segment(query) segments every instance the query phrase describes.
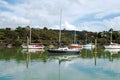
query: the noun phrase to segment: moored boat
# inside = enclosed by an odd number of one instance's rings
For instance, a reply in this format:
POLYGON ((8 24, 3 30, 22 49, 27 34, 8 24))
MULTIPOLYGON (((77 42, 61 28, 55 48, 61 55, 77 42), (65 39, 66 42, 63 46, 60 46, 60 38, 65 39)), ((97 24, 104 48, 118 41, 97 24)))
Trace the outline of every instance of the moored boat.
POLYGON ((95 47, 95 45, 91 43, 90 43, 83 45, 83 48, 88 49, 94 49, 95 47))
POLYGON ((71 49, 67 47, 63 48, 53 49, 49 49, 48 52, 53 53, 79 53, 80 51, 80 49, 74 49, 76 48, 71 49))
POLYGON ((81 45, 76 42, 76 30, 74 33, 74 43, 69 45, 69 48, 72 49, 82 49, 83 47, 83 45, 81 45))
POLYGON ((28 25, 29 31, 30 32, 29 39, 27 36, 27 43, 26 44, 24 43, 20 46, 24 49, 28 49, 26 48, 31 49, 43 49, 44 47, 45 46, 40 43, 31 43, 31 29, 28 25))
POLYGON ((113 43, 112 40, 112 31, 111 31, 110 44, 108 45, 104 45, 105 49, 120 49, 120 44, 116 43, 113 43))
POLYGON ((87 42, 88 38, 87 40, 88 36, 88 34, 86 32, 86 44, 84 45, 83 46, 84 49, 94 49, 95 47, 95 46, 92 42, 90 43, 87 42))
POLYGON ((22 51, 20 52, 25 53, 42 53, 46 50, 42 49, 32 49, 28 48, 30 49, 22 49, 22 51))
POLYGON ((112 43, 112 42, 108 45, 104 45, 105 49, 120 49, 120 44, 116 43, 112 43))
POLYGON ((24 44, 20 45, 23 47, 21 48, 28 49, 26 48, 33 49, 43 49, 44 47, 44 45, 37 43, 32 43, 30 44, 26 45, 28 44, 24 44))
POLYGON ((61 48, 61 44, 60 46, 61 42, 61 20, 62 16, 61 18, 62 13, 62 9, 61 11, 60 18, 60 24, 59 37, 59 48, 55 49, 48 49, 48 52, 53 53, 79 53, 80 51, 80 49, 73 48, 67 47, 61 48))
POLYGON ((71 49, 82 49, 83 47, 83 45, 77 44, 70 44, 69 47, 71 49))

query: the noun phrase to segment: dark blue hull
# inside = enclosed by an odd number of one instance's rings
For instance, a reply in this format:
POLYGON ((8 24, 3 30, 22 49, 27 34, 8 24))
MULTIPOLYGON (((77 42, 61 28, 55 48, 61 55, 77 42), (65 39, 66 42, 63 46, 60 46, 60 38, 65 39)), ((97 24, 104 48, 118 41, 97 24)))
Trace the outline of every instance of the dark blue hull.
POLYGON ((77 50, 79 51, 74 51, 62 50, 56 50, 52 49, 54 50, 50 49, 52 50, 48 50, 48 52, 53 53, 79 53, 81 51, 77 50))

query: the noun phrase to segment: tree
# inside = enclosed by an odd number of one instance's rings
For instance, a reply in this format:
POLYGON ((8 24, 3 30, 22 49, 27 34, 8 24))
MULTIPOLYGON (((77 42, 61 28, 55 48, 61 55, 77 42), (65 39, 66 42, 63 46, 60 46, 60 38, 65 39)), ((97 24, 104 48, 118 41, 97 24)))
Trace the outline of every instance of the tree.
POLYGON ((43 30, 48 30, 48 28, 46 27, 44 27, 43 30))

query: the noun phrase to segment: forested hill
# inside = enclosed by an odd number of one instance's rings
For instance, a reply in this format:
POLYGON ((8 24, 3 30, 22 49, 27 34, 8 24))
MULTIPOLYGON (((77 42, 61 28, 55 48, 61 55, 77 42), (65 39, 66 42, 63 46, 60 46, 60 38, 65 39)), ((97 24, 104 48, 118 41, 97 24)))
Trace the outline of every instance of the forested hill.
MULTIPOLYGON (((110 41, 110 31, 114 31, 113 32, 112 34, 113 38, 113 42, 115 42, 120 43, 120 33, 119 31, 115 31, 112 29, 109 30, 109 31, 97 32, 99 33, 95 32, 81 31, 76 31, 76 42, 81 44, 85 44, 86 42, 86 35, 87 37, 87 43, 92 42, 94 43, 95 39, 97 39, 97 42, 102 45, 104 44, 108 44, 110 41)), ((27 39, 27 35, 29 38, 29 30, 28 28, 27 30, 25 26, 24 28, 19 26, 20 27, 18 27, 14 30, 13 30, 10 28, 0 29, 0 43, 4 43, 8 44, 10 43, 16 45, 14 46, 19 46, 24 42, 25 44, 27 39)), ((35 43, 41 43, 45 45, 56 44, 58 43, 59 30, 47 29, 47 27, 45 27, 42 29, 37 28, 33 28, 31 29, 32 33, 31 38, 32 38, 32 42, 35 43)), ((74 42, 74 37, 75 37, 74 35, 75 31, 73 30, 69 31, 71 30, 61 30, 61 42, 64 44, 69 44, 74 42)))

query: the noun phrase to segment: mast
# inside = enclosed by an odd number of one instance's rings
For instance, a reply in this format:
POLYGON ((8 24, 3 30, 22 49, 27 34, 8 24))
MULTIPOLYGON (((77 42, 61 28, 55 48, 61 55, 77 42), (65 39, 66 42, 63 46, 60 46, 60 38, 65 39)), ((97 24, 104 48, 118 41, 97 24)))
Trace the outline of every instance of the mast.
POLYGON ((76 30, 74 33, 74 43, 76 43, 76 30))
POLYGON ((112 43, 112 31, 111 30, 110 34, 111 32, 110 43, 112 43))
POLYGON ((31 27, 30 30, 30 37, 29 44, 31 44, 31 27))
POLYGON ((59 48, 61 45, 61 26, 62 14, 62 10, 61 8, 60 15, 60 25, 59 36, 59 48))
POLYGON ((87 43, 87 32, 86 34, 86 45, 87 43))

